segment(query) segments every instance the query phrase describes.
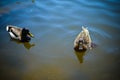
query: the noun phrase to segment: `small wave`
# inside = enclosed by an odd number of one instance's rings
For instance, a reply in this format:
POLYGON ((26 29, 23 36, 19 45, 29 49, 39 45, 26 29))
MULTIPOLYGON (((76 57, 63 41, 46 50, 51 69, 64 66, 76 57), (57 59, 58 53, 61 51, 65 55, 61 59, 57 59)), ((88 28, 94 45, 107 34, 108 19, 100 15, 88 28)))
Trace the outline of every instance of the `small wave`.
POLYGON ((105 31, 100 29, 101 28, 96 29, 98 28, 92 28, 94 27, 90 28, 90 30, 96 34, 98 34, 103 37, 106 38, 112 38, 112 36, 111 36, 106 32, 105 31))

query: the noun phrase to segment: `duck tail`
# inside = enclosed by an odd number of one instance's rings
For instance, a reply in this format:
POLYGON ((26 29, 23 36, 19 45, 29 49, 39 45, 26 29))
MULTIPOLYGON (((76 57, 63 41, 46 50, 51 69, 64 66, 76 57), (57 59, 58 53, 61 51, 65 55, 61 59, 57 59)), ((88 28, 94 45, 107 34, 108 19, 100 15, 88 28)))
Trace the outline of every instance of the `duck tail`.
POLYGON ((6 28, 6 31, 10 32, 10 29, 13 28, 8 25, 6 28))

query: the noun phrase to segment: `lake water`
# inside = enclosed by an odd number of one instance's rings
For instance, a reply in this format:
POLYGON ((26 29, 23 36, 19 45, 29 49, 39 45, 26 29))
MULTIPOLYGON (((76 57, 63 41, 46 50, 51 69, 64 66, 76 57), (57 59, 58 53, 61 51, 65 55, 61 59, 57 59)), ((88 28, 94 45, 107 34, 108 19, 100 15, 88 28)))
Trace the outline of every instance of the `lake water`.
POLYGON ((0 80, 120 80, 120 70, 119 72, 120 64, 120 35, 119 37, 120 31, 120 0, 1 0, 0 3, 0 60, 0 80), (93 42, 97 45, 94 49, 83 52, 75 52, 73 48, 73 44, 74 40, 78 34, 81 30, 81 26, 88 27, 93 42), (7 25, 12 25, 29 28, 32 34, 33 33, 35 37, 28 43, 23 43, 11 40, 6 28, 7 25))

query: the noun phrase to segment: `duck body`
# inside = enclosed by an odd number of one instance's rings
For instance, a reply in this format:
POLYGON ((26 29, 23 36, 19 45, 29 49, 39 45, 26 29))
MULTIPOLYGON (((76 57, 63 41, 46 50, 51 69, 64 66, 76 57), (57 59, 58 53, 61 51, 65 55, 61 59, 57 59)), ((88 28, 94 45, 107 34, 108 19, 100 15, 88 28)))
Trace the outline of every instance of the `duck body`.
POLYGON ((77 51, 81 51, 86 50, 90 48, 91 50, 91 43, 92 43, 90 35, 88 29, 82 26, 82 30, 78 35, 74 41, 74 49, 77 51))
POLYGON ((29 32, 29 30, 25 28, 21 28, 16 26, 10 25, 9 24, 6 28, 6 29, 8 32, 11 38, 17 40, 24 42, 28 42, 32 39, 30 38, 34 36, 29 32))

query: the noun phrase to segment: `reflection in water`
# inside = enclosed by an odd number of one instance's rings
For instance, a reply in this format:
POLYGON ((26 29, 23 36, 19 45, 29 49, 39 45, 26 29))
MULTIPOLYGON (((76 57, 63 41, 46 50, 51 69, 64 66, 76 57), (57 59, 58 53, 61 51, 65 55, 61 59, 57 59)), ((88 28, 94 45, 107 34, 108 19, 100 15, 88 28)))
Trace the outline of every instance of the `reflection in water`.
POLYGON ((80 63, 83 63, 84 57, 86 51, 75 51, 75 53, 80 63))
POLYGON ((33 43, 32 44, 28 42, 25 42, 23 43, 25 48, 29 49, 34 46, 36 45, 33 43))
POLYGON ((32 3, 36 2, 34 1, 36 0, 32 0, 32 3))
POLYGON ((10 40, 16 42, 18 44, 23 44, 25 48, 29 50, 31 47, 35 46, 35 44, 33 42, 32 44, 29 42, 21 42, 17 40, 11 38, 10 40))
MULTIPOLYGON (((120 36, 118 36, 120 29, 119 24, 120 26, 120 1, 116 0, 90 0, 92 1, 86 0, 0 0, 0 37, 1 35, 0 42, 0 73, 1 75, 11 79, 7 79, 8 80, 48 80, 47 78, 54 80, 78 80, 76 79, 83 80, 119 80, 119 76, 120 72, 118 70, 120 66, 120 45, 118 44, 120 40, 120 36), (81 30, 81 26, 86 26, 90 31, 93 42, 99 46, 92 51, 90 51, 91 54, 84 52, 75 52, 69 49, 73 49, 73 40, 76 36, 81 30), (16 41, 12 42, 13 40, 9 42, 8 34, 5 29, 8 24, 19 26, 27 26, 36 37, 34 40, 36 45, 28 43, 24 43, 16 41), (76 55, 79 61, 79 62, 84 64, 81 65, 77 62, 76 64, 76 55), (23 49, 23 44, 24 46, 27 49, 23 49), (30 48, 34 46, 34 50, 30 48), (13 79, 14 75, 17 79, 13 79), (19 77, 24 79, 18 79, 19 77), (91 77, 93 79, 88 79, 91 77), (87 62, 84 61, 87 59, 87 62), (85 79, 81 78, 84 77, 85 79)), ((6 80, 6 79, 1 79, 0 76, 0 80, 6 80)))

